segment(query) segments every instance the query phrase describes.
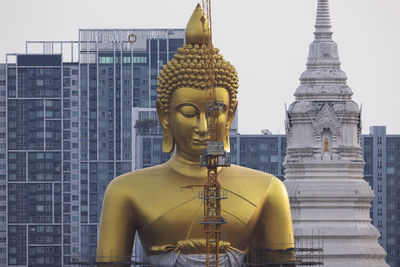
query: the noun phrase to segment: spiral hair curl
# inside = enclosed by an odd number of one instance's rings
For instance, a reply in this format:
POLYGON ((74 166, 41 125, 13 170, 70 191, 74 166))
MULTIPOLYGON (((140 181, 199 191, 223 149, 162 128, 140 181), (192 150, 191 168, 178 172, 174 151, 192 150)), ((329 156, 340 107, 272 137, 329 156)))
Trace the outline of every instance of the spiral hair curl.
MULTIPOLYGON (((205 61, 208 57, 208 49, 207 45, 203 44, 201 46, 197 44, 184 44, 183 48, 178 48, 178 53, 175 54, 172 60, 165 64, 159 74, 157 87, 158 96, 158 100, 162 105, 165 112, 169 112, 169 105, 172 94, 177 88, 188 87, 205 90, 210 83, 209 79, 211 70, 207 67, 205 61)), ((219 48, 210 47, 213 49, 213 65, 215 81, 214 87, 221 87, 227 89, 230 99, 230 104, 229 108, 230 112, 234 111, 233 109, 237 101, 238 85, 238 76, 235 68, 219 54, 219 48)))

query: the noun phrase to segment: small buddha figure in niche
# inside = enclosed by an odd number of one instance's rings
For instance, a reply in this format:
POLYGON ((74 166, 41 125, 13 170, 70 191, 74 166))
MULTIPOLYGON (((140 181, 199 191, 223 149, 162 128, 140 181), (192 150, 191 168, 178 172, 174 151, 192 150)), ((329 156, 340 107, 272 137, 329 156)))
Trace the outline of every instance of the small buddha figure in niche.
MULTIPOLYGON (((163 152, 174 151, 171 159, 164 164, 124 174, 114 179, 107 188, 103 203, 98 244, 97 262, 123 262, 131 257, 135 233, 137 230, 149 264, 179 266, 205 266, 206 256, 206 243, 203 227, 200 223, 203 219, 203 200, 199 199, 197 190, 182 190, 186 185, 203 184, 207 181, 207 167, 200 167, 200 157, 210 138, 207 123, 207 102, 206 87, 208 77, 204 59, 207 48, 205 34, 209 34, 207 25, 201 22, 204 14, 199 4, 188 23, 186 31, 186 42, 170 62, 164 66, 159 75, 157 110, 163 130, 163 152)), ((252 262, 266 263, 291 261, 295 257, 292 249, 294 245, 290 209, 287 192, 282 182, 270 174, 234 165, 218 169, 218 180, 224 190, 228 193, 228 198, 221 201, 222 215, 227 223, 222 226, 219 261, 221 266, 243 266, 245 255, 253 251, 265 251, 260 254, 252 253, 252 262), (270 250, 286 250, 286 253, 275 253, 270 250)), ((215 80, 215 98, 225 106, 219 115, 217 129, 219 136, 223 136, 225 150, 229 151, 229 130, 234 117, 237 105, 238 79, 236 69, 220 55, 218 49, 211 48, 213 52, 215 80)))
POLYGON ((327 138, 325 136, 324 143, 324 152, 329 152, 329 142, 327 138))

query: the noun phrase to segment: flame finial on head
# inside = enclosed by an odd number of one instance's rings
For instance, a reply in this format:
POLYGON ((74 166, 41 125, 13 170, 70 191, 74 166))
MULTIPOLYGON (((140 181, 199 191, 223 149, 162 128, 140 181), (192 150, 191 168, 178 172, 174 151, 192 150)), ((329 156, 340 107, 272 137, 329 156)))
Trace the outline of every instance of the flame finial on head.
MULTIPOLYGON (((208 41, 211 36, 207 21, 203 11, 198 4, 187 25, 186 32, 186 43, 181 47, 177 49, 178 51, 170 61, 162 67, 159 73, 157 87, 159 105, 163 108, 164 112, 169 112, 169 105, 172 94, 177 88, 188 87, 205 90, 209 84, 210 70, 206 64, 205 60, 209 55, 208 51, 209 47, 208 41)), ((215 48, 211 45, 213 62, 214 62, 213 70, 215 75, 214 86, 227 89, 230 96, 230 111, 234 112, 237 103, 238 83, 238 75, 235 68, 219 54, 219 49, 215 48)))
POLYGON ((200 5, 201 4, 198 4, 195 9, 192 15, 187 24, 186 29, 186 36, 185 34, 187 44, 207 44, 208 40, 210 37, 210 31, 207 19, 200 5))

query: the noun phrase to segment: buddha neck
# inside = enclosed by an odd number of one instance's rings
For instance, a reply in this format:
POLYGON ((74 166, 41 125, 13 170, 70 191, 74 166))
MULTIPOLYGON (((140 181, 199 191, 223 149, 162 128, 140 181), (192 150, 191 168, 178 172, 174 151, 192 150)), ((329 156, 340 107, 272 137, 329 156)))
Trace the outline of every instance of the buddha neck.
MULTIPOLYGON (((199 160, 194 161, 188 160, 179 155, 180 154, 175 151, 172 157, 167 163, 173 170, 185 176, 200 178, 206 178, 208 174, 207 169, 206 167, 200 167, 200 163, 199 160)), ((218 172, 219 174, 222 168, 218 166, 218 172)))

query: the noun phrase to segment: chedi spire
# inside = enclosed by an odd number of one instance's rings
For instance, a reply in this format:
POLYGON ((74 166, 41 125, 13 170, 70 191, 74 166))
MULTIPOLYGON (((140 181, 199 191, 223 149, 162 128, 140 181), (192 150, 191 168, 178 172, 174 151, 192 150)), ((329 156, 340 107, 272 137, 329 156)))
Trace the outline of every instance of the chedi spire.
POLYGON ((318 0, 318 4, 317 11, 315 29, 317 30, 314 32, 316 40, 317 39, 322 39, 326 38, 331 39, 332 34, 331 27, 330 15, 329 6, 329 0, 318 0))
POLYGON ((347 76, 340 68, 340 64, 337 45, 332 39, 331 22, 330 17, 328 0, 318 0, 315 29, 315 40, 310 44, 307 62, 307 68, 302 74, 300 78, 300 84, 295 93, 296 99, 310 99, 331 100, 350 100, 353 93, 349 86, 346 84, 347 76))

